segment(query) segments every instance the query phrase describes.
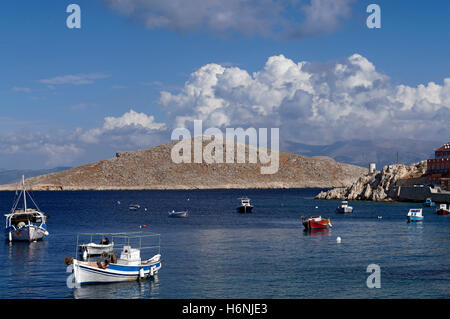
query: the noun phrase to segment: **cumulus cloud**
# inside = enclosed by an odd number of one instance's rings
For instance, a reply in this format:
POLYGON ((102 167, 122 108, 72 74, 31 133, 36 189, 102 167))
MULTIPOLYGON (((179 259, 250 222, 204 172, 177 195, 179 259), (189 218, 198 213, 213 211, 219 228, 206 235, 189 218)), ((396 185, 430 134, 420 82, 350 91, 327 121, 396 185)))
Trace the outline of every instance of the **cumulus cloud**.
POLYGON ((298 143, 315 144, 326 144, 353 139, 400 138, 409 138, 421 140, 440 140, 448 130, 448 119, 450 115, 450 78, 444 79, 442 83, 431 82, 413 87, 403 84, 394 86, 387 75, 379 72, 373 63, 363 56, 356 53, 348 57, 324 63, 292 60, 282 55, 269 57, 261 69, 252 73, 240 67, 207 64, 194 71, 182 87, 171 92, 161 91, 159 104, 166 113, 165 123, 156 121, 153 115, 136 112, 132 109, 118 117, 107 116, 99 127, 63 131, 56 134, 33 132, 29 134, 9 133, 0 137, 1 161, 6 162, 5 158, 23 158, 28 154, 38 154, 40 158, 33 157, 34 162, 40 160, 48 166, 63 165, 72 165, 83 158, 83 162, 99 160, 113 156, 114 152, 150 147, 168 142, 172 130, 179 127, 191 128, 194 120, 203 120, 203 130, 213 126, 222 129, 230 127, 280 128, 281 150, 286 145, 298 143))
POLYGON ((391 84, 388 76, 377 71, 373 63, 361 55, 355 54, 347 58, 329 63, 296 62, 281 55, 268 58, 264 68, 251 74, 245 70, 235 67, 226 67, 216 64, 208 64, 193 72, 183 88, 176 93, 161 92, 160 103, 168 112, 173 127, 186 127, 195 119, 201 119, 208 127, 280 127, 281 139, 285 141, 322 144, 355 138, 396 137, 430 139, 437 138, 448 126, 447 120, 450 113, 450 79, 445 79, 442 86, 433 82, 415 87, 404 85, 395 86, 391 84), (433 119, 433 126, 429 125, 428 119, 433 119))
POLYGON ((95 144, 100 142, 113 141, 116 145, 120 142, 122 144, 130 144, 134 146, 146 146, 151 145, 153 141, 152 134, 165 131, 166 127, 165 123, 161 123, 155 122, 154 116, 149 116, 144 113, 138 113, 131 109, 131 110, 120 117, 106 117, 102 127, 90 129, 86 131, 80 130, 78 132, 79 140, 85 143, 95 144))
POLYGON ((351 13, 350 3, 355 0, 286 0, 282 1, 270 0, 207 0, 104 0, 105 5, 112 10, 138 21, 149 29, 165 29, 181 33, 185 33, 205 28, 212 33, 221 34, 229 32, 247 35, 256 35, 274 37, 284 37, 299 38, 333 31, 340 23, 344 19, 349 17, 351 13))

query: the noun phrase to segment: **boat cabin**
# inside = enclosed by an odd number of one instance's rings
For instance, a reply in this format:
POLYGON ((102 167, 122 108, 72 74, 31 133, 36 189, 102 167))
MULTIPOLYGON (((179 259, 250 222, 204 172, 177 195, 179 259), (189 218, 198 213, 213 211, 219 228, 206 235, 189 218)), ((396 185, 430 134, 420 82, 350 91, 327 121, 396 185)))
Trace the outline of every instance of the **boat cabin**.
POLYGON ((251 206, 250 201, 250 199, 246 197, 242 198, 240 198, 241 202, 241 206, 251 206))
POLYGON ((407 216, 412 217, 422 217, 422 209, 410 209, 407 216))
POLYGON ((119 259, 117 260, 117 264, 122 265, 130 265, 128 266, 136 265, 136 266, 140 264, 141 263, 140 250, 131 248, 131 246, 124 246, 119 259))
POLYGON ((13 213, 11 214, 5 215, 7 218, 7 222, 8 226, 15 226, 19 227, 24 226, 30 224, 45 224, 46 222, 46 218, 44 214, 34 209, 27 209, 26 212, 22 209, 23 210, 17 210, 13 213))

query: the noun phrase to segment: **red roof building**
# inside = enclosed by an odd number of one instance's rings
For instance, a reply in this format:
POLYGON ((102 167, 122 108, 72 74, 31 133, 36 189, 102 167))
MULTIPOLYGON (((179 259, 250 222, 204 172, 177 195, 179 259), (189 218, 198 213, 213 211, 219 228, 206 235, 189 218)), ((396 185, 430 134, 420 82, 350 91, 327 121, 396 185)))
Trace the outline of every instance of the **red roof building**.
POLYGON ((428 181, 437 184, 443 184, 444 188, 449 188, 448 182, 449 184, 450 172, 450 142, 440 147, 440 148, 435 151, 435 159, 427 159, 427 170, 428 178, 427 176, 428 181))

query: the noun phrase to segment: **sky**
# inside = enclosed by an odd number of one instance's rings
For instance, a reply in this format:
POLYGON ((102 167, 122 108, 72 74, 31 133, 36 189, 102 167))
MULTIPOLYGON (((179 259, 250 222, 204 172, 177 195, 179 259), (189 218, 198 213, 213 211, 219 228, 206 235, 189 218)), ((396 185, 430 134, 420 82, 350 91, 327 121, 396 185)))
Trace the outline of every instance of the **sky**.
POLYGON ((406 138, 446 141, 449 136, 448 121, 450 113, 450 2, 442 0, 425 1, 279 0, 72 0, 18 1, 2 2, 0 15, 0 168, 10 169, 73 166, 113 157, 116 151, 135 150, 169 142, 172 131, 178 127, 190 127, 195 119, 202 119, 205 127, 249 127, 280 128, 281 149, 288 142, 322 145, 351 139, 406 138), (373 2, 381 7, 381 29, 368 29, 366 7, 373 2), (66 24, 68 4, 77 3, 81 9, 81 29, 69 29, 66 24))

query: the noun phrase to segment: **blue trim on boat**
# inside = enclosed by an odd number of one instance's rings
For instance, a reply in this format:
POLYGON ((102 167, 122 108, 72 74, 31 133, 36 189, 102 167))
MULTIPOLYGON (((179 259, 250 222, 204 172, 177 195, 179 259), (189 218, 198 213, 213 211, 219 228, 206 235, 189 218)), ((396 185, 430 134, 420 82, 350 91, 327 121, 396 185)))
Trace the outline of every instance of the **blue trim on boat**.
POLYGON ((160 267, 161 263, 159 262, 157 263, 152 265, 139 267, 141 266, 123 266, 114 264, 110 264, 107 268, 103 270, 97 269, 91 267, 78 264, 78 266, 84 270, 102 274, 104 275, 121 276, 137 276, 139 273, 139 271, 142 267, 144 270, 144 272, 149 272, 151 267, 155 266, 156 268, 160 267), (127 272, 133 272, 133 274, 120 274, 107 272, 107 270, 111 270, 127 272))

